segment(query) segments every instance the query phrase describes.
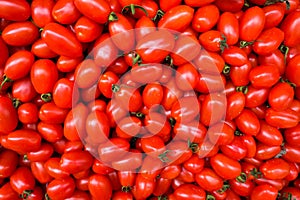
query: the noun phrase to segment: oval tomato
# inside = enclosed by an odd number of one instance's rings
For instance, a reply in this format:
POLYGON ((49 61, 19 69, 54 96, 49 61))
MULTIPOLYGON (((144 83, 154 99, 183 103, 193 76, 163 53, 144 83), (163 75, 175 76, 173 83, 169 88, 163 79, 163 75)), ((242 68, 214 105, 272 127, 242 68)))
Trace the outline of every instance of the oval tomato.
POLYGON ((241 166, 239 162, 238 161, 231 158, 222 154, 218 153, 210 158, 210 163, 215 172, 221 177, 225 179, 233 179, 239 176, 241 172, 241 166))
POLYGON ((0 6, 1 10, 0 11, 0 18, 2 18, 13 21, 23 21, 27 20, 30 16, 30 6, 28 2, 26 1, 13 0, 11 1, 1 1, 0 6))

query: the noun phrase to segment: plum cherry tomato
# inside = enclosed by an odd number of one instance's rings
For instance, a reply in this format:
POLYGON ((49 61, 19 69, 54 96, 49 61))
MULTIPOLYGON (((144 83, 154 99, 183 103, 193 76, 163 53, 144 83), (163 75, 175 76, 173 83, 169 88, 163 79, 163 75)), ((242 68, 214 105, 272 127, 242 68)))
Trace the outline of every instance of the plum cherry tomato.
POLYGON ((60 0, 56 2, 52 9, 52 15, 55 20, 61 24, 72 24, 76 22, 81 15, 81 14, 77 9, 74 4, 74 1, 72 0, 60 0))
POLYGON ((92 197, 97 198, 101 196, 102 199, 105 200, 110 200, 112 195, 112 184, 108 177, 103 175, 97 174, 95 174, 89 177, 88 188, 92 196, 92 197))
POLYGON ((294 91, 293 87, 289 84, 285 82, 279 82, 281 83, 277 83, 270 91, 268 98, 268 102, 271 107, 275 110, 280 111, 284 110, 290 107, 294 98, 294 91))
POLYGON ((53 0, 33 0, 31 4, 31 16, 34 23, 35 24, 39 27, 42 28, 47 24, 51 22, 54 22, 54 20, 52 16, 52 10, 55 3, 55 1, 53 0))
POLYGON ((0 96, 0 111, 1 109, 0 118, 1 123, 0 126, 0 133, 3 134, 7 134, 11 132, 17 127, 18 123, 18 119, 17 112, 13 105, 12 100, 8 97, 4 96, 0 96))
POLYGON ((300 86, 300 81, 298 77, 299 77, 300 73, 300 55, 298 55, 294 57, 288 62, 286 69, 285 74, 288 80, 293 83, 297 86, 300 86))
POLYGON ((193 18, 192 25, 193 29, 198 32, 205 32, 211 30, 217 23, 219 19, 220 14, 219 10, 216 5, 211 4, 199 8, 195 13, 193 18))
POLYGON ((0 4, 0 18, 3 18, 7 20, 16 21, 26 21, 30 16, 30 6, 28 2, 26 1, 14 0, 10 0, 12 1, 1 1, 0 4))
POLYGON ((300 32, 297 28, 296 30, 295 27, 298 27, 300 23, 300 11, 293 11, 286 16, 282 22, 281 26, 280 27, 284 33, 284 45, 288 46, 289 47, 294 47, 298 45, 299 45, 300 33, 300 32))

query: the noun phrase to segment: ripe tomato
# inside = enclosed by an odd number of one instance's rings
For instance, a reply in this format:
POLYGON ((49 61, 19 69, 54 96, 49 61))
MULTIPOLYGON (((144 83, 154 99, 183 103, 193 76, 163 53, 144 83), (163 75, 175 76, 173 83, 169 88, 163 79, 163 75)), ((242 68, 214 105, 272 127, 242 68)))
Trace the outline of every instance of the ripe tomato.
POLYGON ((54 150, 53 146, 48 143, 42 143, 40 149, 37 151, 32 151, 27 153, 27 159, 31 161, 32 162, 41 161, 45 161, 49 159, 52 155, 54 151, 54 150))
POLYGON ((109 126, 109 121, 107 116, 105 112, 99 111, 95 110, 97 111, 92 112, 87 116, 86 123, 86 128, 87 138, 88 143, 94 144, 98 144, 103 142, 106 141, 109 134, 110 129, 109 126))
POLYGON ((27 192, 25 191, 33 190, 35 186, 35 179, 32 173, 29 168, 25 167, 18 167, 11 176, 10 179, 10 183, 13 189, 14 190, 19 194, 23 194, 27 192))
POLYGON ((233 179, 239 176, 241 172, 241 166, 239 162, 238 161, 231 158, 222 154, 218 153, 210 158, 210 163, 215 172, 221 177, 225 179, 233 179))
POLYGON ((298 142, 300 138, 300 126, 299 124, 294 127, 290 128, 289 128, 284 131, 284 136, 283 134, 285 141, 289 144, 290 144, 294 146, 298 146, 298 147, 300 146, 298 142))
POLYGON ((8 182, 4 184, 3 184, 0 189, 0 198, 4 200, 20 199, 19 196, 19 194, 14 190, 9 182, 8 182))
POLYGON ((74 4, 74 1, 72 0, 61 0, 56 2, 52 9, 52 15, 55 21, 56 21, 62 24, 72 24, 76 22, 79 18, 81 15, 81 14, 77 9, 74 4))
POLYGON ((241 113, 235 120, 237 126, 239 130, 243 133, 250 135, 257 135, 260 129, 260 124, 258 119, 256 115, 252 111, 248 109, 244 109, 241 113))
POLYGON ((262 8, 261 8, 257 6, 253 6, 245 11, 241 17, 239 21, 240 26, 239 27, 239 32, 240 40, 243 40, 249 42, 256 40, 264 28, 265 20, 265 14, 262 8))
POLYGON ((39 122, 37 126, 38 131, 43 139, 49 142, 55 143, 61 139, 62 139, 64 133, 63 132, 63 128, 61 124, 54 124, 43 122, 39 122))
POLYGON ((239 39, 239 24, 238 20, 235 16, 235 15, 230 12, 224 12, 224 13, 220 15, 220 17, 218 21, 217 28, 226 38, 226 43, 229 45, 233 45, 237 43, 239 39))
POLYGON ((45 42, 41 39, 37 39, 32 45, 31 48, 31 52, 36 56, 40 58, 44 58, 48 59, 53 58, 59 56, 51 50, 50 49, 45 42))
POLYGON ((194 89, 197 85, 199 78, 199 74, 195 66, 189 63, 185 63, 187 64, 179 65, 176 72, 176 76, 175 80, 178 88, 184 91, 188 91, 194 89))
POLYGON ((280 27, 282 31, 283 29, 284 35, 284 45, 288 46, 289 47, 294 47, 298 45, 299 44, 300 32, 297 30, 299 29, 293 29, 299 25, 300 21, 300 12, 298 11, 293 11, 286 16, 282 22, 281 26, 280 27))
POLYGON ((52 10, 55 3, 55 1, 53 0, 33 0, 31 3, 31 16, 34 23, 35 24, 39 27, 42 28, 47 24, 54 21, 53 17, 52 16, 52 10))
POLYGON ((227 12, 232 12, 234 13, 240 11, 244 5, 244 0, 233 0, 235 1, 229 0, 215 0, 215 2, 214 2, 218 8, 222 11, 227 12))
POLYGON ((152 63, 150 64, 146 64, 142 66, 133 67, 130 72, 130 80, 133 81, 140 83, 151 83, 157 81, 161 78, 163 70, 163 65, 154 63, 152 65, 152 63))
POLYGON ((264 178, 269 179, 283 179, 289 174, 290 166, 287 162, 280 158, 274 158, 269 160, 268 160, 262 164, 259 168, 260 171, 264 177, 264 178))
POLYGON ((112 184, 108 177, 103 175, 97 174, 95 174, 91 176, 90 175, 89 180, 88 187, 90 192, 93 197, 93 198, 97 198, 101 196, 102 199, 105 200, 110 200, 112 195, 112 184))
POLYGON ((280 50, 275 50, 274 52, 268 55, 259 55, 258 58, 258 63, 261 65, 273 65, 277 67, 279 69, 280 75, 284 74, 286 66, 285 64, 285 60, 284 56, 281 52, 280 50))
POLYGON ((260 130, 258 134, 256 135, 256 139, 265 144, 268 145, 272 146, 273 145, 281 145, 283 141, 283 137, 280 131, 276 128, 268 124, 264 121, 260 121, 260 130))
POLYGON ((265 12, 265 29, 266 29, 278 26, 284 17, 285 11, 285 6, 283 6, 279 4, 273 4, 263 7, 263 11, 265 12))
POLYGON ((247 54, 240 48, 236 46, 231 46, 229 47, 224 49, 223 53, 222 51, 222 56, 225 62, 229 64, 229 65, 238 66, 242 66, 246 64, 247 64, 248 58, 247 54))
POLYGON ((81 42, 91 42, 97 39, 101 34, 103 30, 103 26, 100 25, 94 21, 84 16, 82 16, 77 20, 75 25, 74 28, 76 35, 77 39, 81 42))
POLYGON ((230 144, 226 145, 222 145, 221 144, 220 149, 224 155, 231 157, 232 159, 239 160, 245 158, 247 155, 247 149, 246 145, 245 145, 242 137, 234 137, 234 139, 230 144))
POLYGON ((10 98, 5 96, 0 96, 0 108, 1 112, 0 117, 1 124, 0 125, 0 133, 5 134, 7 134, 13 131, 17 126, 18 122, 18 118, 16 109, 14 107, 12 102, 10 98))
POLYGON ((60 164, 61 169, 71 174, 74 174, 82 171, 87 170, 92 166, 93 162, 93 158, 91 154, 89 152, 85 151, 72 151, 70 152, 69 152, 62 154, 60 164))
POLYGON ((149 197, 153 192, 155 188, 155 183, 154 179, 148 179, 144 177, 141 173, 138 173, 136 179, 135 184, 132 190, 132 192, 133 196, 137 199, 145 199, 149 197))
POLYGON ((269 108, 268 110, 267 108, 265 119, 267 123, 275 127, 282 128, 290 128, 295 126, 299 123, 300 119, 299 115, 297 112, 290 109, 288 109, 281 111, 277 111, 271 108, 269 108))
POLYGON ((201 188, 195 185, 191 184, 184 184, 175 189, 174 194, 175 198, 178 199, 187 200, 189 199, 202 200, 206 199, 206 195, 204 190, 201 188))
POLYGON ((38 162, 31 162, 30 164, 30 168, 32 172, 33 175, 38 182, 42 184, 45 184, 49 182, 54 178, 49 174, 48 173, 45 166, 45 162, 41 161, 36 161, 38 162))
POLYGON ((294 57, 288 62, 286 69, 285 74, 288 80, 293 83, 297 86, 300 86, 300 82, 298 78, 297 78, 300 72, 299 67, 299 65, 300 55, 298 55, 294 57))
POLYGON ((92 2, 88 2, 84 0, 74 0, 74 3, 77 9, 85 16, 93 20, 98 23, 103 24, 108 21, 108 18, 111 11, 111 9, 108 2, 104 0, 97 0, 92 2), (93 12, 90 11, 92 10, 93 12))
POLYGON ((268 199, 272 200, 276 200, 278 192, 278 190, 274 187, 268 184, 263 184, 255 187, 252 191, 250 198, 252 200, 262 200, 267 198, 268 199))
POLYGON ((224 38, 222 38, 222 34, 220 31, 214 30, 209 30, 200 34, 199 39, 200 44, 205 48, 205 50, 211 51, 213 52, 217 52, 224 48, 222 44, 222 43, 224 40, 224 38))
POLYGON ((196 97, 190 96, 186 96, 188 97, 183 97, 177 100, 173 105, 171 111, 171 116, 178 122, 182 123, 186 123, 190 122, 194 119, 199 115, 200 107, 200 103, 197 99, 196 97))
POLYGON ((61 108, 57 107, 55 103, 54 102, 50 102, 42 105, 39 112, 39 119, 44 122, 46 123, 53 124, 58 124, 63 123, 68 113, 68 109, 61 108))
POLYGON ((5 178, 9 177, 13 174, 17 167, 18 163, 18 155, 16 152, 9 150, 3 150, 0 154, 0 170, 1 178, 5 178))
POLYGON ((279 111, 285 110, 285 109, 289 108, 293 100, 294 96, 294 90, 290 84, 284 82, 282 83, 277 83, 270 91, 268 99, 268 102, 273 109, 279 111))
POLYGON ((23 21, 27 20, 30 16, 30 6, 28 2, 24 1, 13 0, 8 2, 5 1, 1 2, 0 7, 1 7, 0 14, 1 12, 0 18, 2 18, 13 21, 23 21))
POLYGON ((67 177, 63 179, 55 179, 50 182, 47 187, 47 193, 49 197, 50 198, 54 200, 61 200, 65 199, 69 197, 74 193, 75 189, 75 183, 72 177, 67 177))
POLYGON ((164 28, 180 32, 184 31, 190 24, 193 18, 194 13, 194 9, 186 5, 179 5, 171 8, 165 13, 159 21, 157 26, 159 27, 157 28, 164 28))
POLYGON ((31 22, 29 21, 25 21, 23 22, 16 22, 12 23, 5 27, 2 33, 2 37, 5 42, 10 45, 15 46, 24 46, 33 44, 33 43, 39 36, 39 32, 38 28, 31 22))
POLYGON ((129 87, 125 85, 119 85, 121 86, 115 85, 113 85, 113 91, 114 93, 112 99, 114 99, 114 101, 118 102, 122 108, 130 112, 137 112, 142 106, 142 96, 138 90, 134 88, 129 87))
POLYGON ((210 4, 199 8, 194 15, 192 23, 192 28, 198 32, 205 32, 211 30, 217 23, 219 19, 220 13, 218 7, 212 4, 210 4))
POLYGON ((172 35, 169 31, 162 29, 148 34, 137 42, 136 49, 137 54, 141 57, 143 63, 158 63, 165 59, 168 54, 172 51, 175 45, 175 40, 174 35, 172 35))
POLYGON ((51 50, 59 55, 61 55, 69 57, 81 57, 82 55, 82 46, 81 44, 76 37, 75 34, 63 26, 57 23, 52 22, 54 23, 48 23, 44 28, 41 34, 42 38, 51 50))
POLYGON ((200 187, 207 191, 211 191, 210 192, 214 190, 218 190, 222 188, 223 184, 223 179, 218 175, 217 175, 215 171, 209 168, 204 168, 201 172, 196 174, 195 176, 195 180, 200 187))
POLYGON ((249 74, 249 78, 253 86, 253 87, 260 88, 266 88, 271 87, 276 84, 280 77, 280 76, 279 72, 277 68, 273 66, 258 66, 256 67, 251 69, 250 73, 249 74))

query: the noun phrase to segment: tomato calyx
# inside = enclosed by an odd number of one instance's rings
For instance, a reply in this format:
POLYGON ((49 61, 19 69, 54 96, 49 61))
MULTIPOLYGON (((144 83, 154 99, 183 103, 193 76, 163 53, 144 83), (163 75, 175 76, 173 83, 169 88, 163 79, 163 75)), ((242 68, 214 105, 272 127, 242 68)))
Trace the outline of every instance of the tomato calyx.
POLYGON ((289 84, 289 85, 295 89, 296 88, 296 84, 295 84, 291 82, 287 79, 283 79, 281 76, 280 81, 280 82, 289 84))
POLYGON ((19 197, 25 200, 29 198, 28 197, 33 193, 33 190, 27 190, 23 191, 23 193, 19 195, 19 197))
POLYGON ((227 43, 227 38, 223 33, 221 36, 222 40, 220 42, 220 47, 221 53, 223 53, 226 47, 227 49, 229 47, 227 43))
POLYGON ((188 140, 188 146, 190 150, 194 153, 198 152, 199 150, 199 145, 196 143, 191 142, 189 138, 188 140))
POLYGON ((289 49, 290 48, 284 45, 281 45, 279 48, 279 49, 284 55, 284 62, 286 65, 286 60, 288 55, 289 49))
POLYGON ((259 178, 263 178, 261 177, 263 176, 261 172, 260 171, 259 172, 257 168, 253 168, 250 172, 249 176, 250 175, 252 175, 255 179, 259 178))
POLYGON ((224 181, 222 188, 216 191, 220 194, 223 194, 225 192, 230 188, 230 183, 229 185, 228 181, 224 181))
POLYGON ((47 193, 44 195, 45 199, 46 200, 51 200, 48 194, 47 193))
POLYGON ((50 102, 52 100, 52 96, 51 93, 43 93, 45 94, 41 94, 41 99, 45 102, 50 102))
POLYGON ((168 200, 168 197, 164 195, 160 195, 162 196, 158 196, 157 199, 158 200, 168 200))
POLYGON ((158 21, 162 18, 165 13, 161 10, 158 10, 154 18, 153 17, 153 21, 158 21))
POLYGON ((123 13, 127 13, 130 12, 133 16, 136 12, 136 9, 139 9, 143 11, 148 18, 148 13, 146 9, 143 7, 139 5, 131 4, 130 5, 124 6, 121 12, 121 13, 125 14, 123 13))
POLYGON ((0 90, 2 90, 2 89, 5 84, 6 83, 13 82, 13 80, 8 77, 4 74, 3 77, 3 81, 2 81, 0 86, 0 90))
POLYGON ((111 12, 108 18, 109 23, 110 22, 113 22, 118 20, 118 18, 115 12, 111 12))
POLYGON ((138 118, 144 118, 145 116, 145 114, 141 112, 131 112, 131 115, 136 116, 138 118))
POLYGON ((274 157, 276 158, 280 158, 287 153, 286 150, 285 146, 284 145, 284 144, 285 143, 281 144, 281 151, 274 157))
POLYGON ((215 200, 215 197, 213 195, 209 194, 207 194, 206 199, 207 200, 215 200))
POLYGON ((243 94, 247 94, 249 89, 248 88, 247 86, 240 86, 236 87, 236 89, 237 92, 242 92, 243 94))
POLYGON ((241 183, 245 183, 247 179, 248 178, 246 173, 242 172, 237 178, 236 176, 236 181, 240 182, 241 183))
POLYGON ((171 127, 174 127, 176 123, 176 120, 174 118, 170 117, 169 120, 171 127))
POLYGON ((250 42, 244 41, 240 41, 239 45, 240 43, 240 48, 244 48, 248 46, 253 44, 255 41, 248 41, 250 42))
POLYGON ((132 187, 130 186, 122 186, 121 191, 126 192, 130 192, 132 189, 132 187))
POLYGON ((289 10, 290 8, 290 4, 289 0, 267 0, 265 4, 263 5, 266 6, 278 3, 285 3, 286 5, 286 10, 289 10))
POLYGON ((227 76, 229 75, 231 68, 229 65, 225 64, 224 69, 223 67, 222 73, 227 76))
POLYGON ((173 58, 172 60, 171 56, 168 55, 165 59, 164 58, 163 64, 165 64, 171 67, 175 66, 174 65, 173 62, 173 58))
POLYGON ((18 108, 22 103, 19 99, 15 98, 13 98, 12 101, 14 108, 18 108))
POLYGON ((283 200, 294 200, 291 193, 289 191, 288 193, 284 192, 285 193, 278 193, 277 198, 279 198, 283 200))
POLYGON ((170 151, 171 150, 165 150, 164 152, 159 155, 158 154, 158 158, 164 163, 166 163, 170 162, 170 160, 167 155, 170 151))

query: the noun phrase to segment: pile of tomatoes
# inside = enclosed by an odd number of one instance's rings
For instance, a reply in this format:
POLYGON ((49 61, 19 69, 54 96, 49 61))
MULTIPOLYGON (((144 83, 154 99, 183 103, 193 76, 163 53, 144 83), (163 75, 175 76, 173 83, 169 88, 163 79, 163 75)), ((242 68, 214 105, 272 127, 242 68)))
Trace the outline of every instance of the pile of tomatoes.
POLYGON ((300 9, 299 0, 0 0, 0 196, 0 200, 16 200, 20 199, 35 200, 147 200, 238 200, 242 199, 259 200, 300 200, 300 88, 300 9))

